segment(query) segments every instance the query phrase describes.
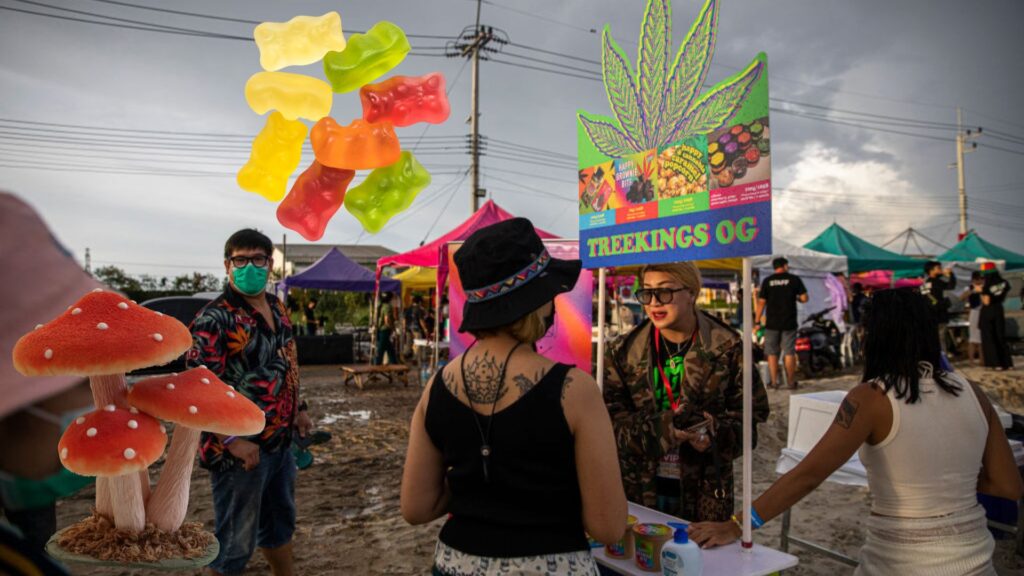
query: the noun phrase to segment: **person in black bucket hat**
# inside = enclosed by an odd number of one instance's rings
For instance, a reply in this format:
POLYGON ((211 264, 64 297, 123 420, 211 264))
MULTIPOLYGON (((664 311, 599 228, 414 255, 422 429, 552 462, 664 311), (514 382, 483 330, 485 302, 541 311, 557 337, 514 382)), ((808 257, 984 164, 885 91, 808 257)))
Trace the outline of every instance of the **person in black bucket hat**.
POLYGON ((433 574, 489 574, 486 568, 501 565, 509 574, 599 574, 584 533, 608 545, 619 541, 626 526, 626 506, 611 423, 599 389, 591 376, 569 365, 556 363, 536 353, 531 346, 549 330, 554 317, 554 297, 573 288, 579 277, 581 262, 552 258, 529 221, 518 217, 476 231, 453 256, 467 296, 460 331, 474 334, 476 341, 430 380, 413 415, 401 493, 401 515, 412 524, 424 524, 448 514, 435 551, 433 574))

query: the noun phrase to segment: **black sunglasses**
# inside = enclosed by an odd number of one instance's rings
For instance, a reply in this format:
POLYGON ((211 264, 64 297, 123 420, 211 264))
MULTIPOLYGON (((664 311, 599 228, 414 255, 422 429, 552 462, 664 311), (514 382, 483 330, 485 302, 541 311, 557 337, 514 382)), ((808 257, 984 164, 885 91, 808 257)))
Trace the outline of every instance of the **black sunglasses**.
POLYGON ((229 259, 233 266, 237 268, 242 268, 251 262, 255 266, 258 268, 262 268, 268 265, 269 259, 266 255, 257 255, 252 257, 240 256, 234 256, 229 259))
POLYGON ((668 304, 672 302, 676 292, 684 291, 688 288, 662 288, 646 289, 636 290, 635 295, 640 303, 646 305, 651 304, 653 299, 656 299, 659 304, 668 304))

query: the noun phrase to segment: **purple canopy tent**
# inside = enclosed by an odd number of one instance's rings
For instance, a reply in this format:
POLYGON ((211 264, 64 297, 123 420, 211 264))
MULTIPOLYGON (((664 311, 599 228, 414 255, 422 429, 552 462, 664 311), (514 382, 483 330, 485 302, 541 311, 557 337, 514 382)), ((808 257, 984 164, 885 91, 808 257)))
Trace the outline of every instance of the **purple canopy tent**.
MULTIPOLYGON (((288 277, 279 285, 286 297, 289 288, 299 288, 372 293, 376 287, 375 273, 348 259, 338 248, 333 248, 308 268, 299 274, 288 277)), ((402 285, 399 281, 383 277, 380 282, 380 289, 385 292, 399 293, 402 285)))

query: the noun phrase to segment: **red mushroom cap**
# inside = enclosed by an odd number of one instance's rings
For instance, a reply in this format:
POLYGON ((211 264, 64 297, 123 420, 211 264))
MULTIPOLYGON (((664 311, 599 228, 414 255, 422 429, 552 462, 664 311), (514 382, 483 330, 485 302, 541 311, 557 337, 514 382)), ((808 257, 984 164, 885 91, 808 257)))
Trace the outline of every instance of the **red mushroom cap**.
POLYGON ((69 470, 77 474, 87 476, 119 476, 145 469, 162 455, 167 442, 167 437, 162 425, 154 418, 138 411, 118 408, 111 404, 76 419, 64 432, 58 444, 58 454, 63 465, 69 470))
POLYGON ((266 417, 264 412, 246 397, 219 379, 215 374, 205 367, 198 367, 176 375, 152 377, 135 383, 129 393, 128 398, 130 404, 153 416, 191 428, 227 435, 246 436, 261 433, 265 426, 266 417))
POLYGON ((98 290, 86 295, 54 320, 25 335, 16 343, 13 353, 14 366, 22 375, 31 376, 66 374, 88 376, 125 373, 136 369, 168 363, 190 348, 192 341, 190 332, 181 322, 138 305, 113 292, 98 290))

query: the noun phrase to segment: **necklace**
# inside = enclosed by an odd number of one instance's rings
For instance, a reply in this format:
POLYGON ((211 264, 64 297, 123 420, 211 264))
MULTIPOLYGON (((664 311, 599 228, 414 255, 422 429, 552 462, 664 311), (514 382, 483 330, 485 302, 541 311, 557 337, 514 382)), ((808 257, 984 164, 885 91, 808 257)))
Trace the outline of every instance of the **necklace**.
MULTIPOLYGON (((468 391, 466 395, 481 439, 480 455, 482 459, 482 467, 485 484, 489 484, 489 459, 492 453, 490 442, 490 437, 496 405, 502 393, 501 384, 505 380, 506 370, 512 355, 522 343, 518 342, 509 352, 502 366, 492 402, 491 411, 488 420, 486 435, 479 419, 479 415, 475 409, 472 399, 468 391)), ((465 374, 465 359, 468 354, 468 348, 460 360, 460 371, 463 385, 468 386, 465 374)), ((476 341, 471 346, 475 345, 476 341)))

